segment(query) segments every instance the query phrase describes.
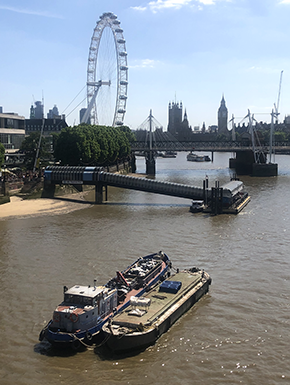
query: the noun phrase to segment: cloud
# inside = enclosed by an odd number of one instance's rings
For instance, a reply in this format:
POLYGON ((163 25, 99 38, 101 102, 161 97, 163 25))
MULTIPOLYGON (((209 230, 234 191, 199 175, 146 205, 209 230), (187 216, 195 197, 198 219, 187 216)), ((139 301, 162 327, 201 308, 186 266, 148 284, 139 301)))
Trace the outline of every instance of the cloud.
POLYGON ((159 10, 166 8, 168 9, 169 8, 179 9, 184 6, 187 5, 193 1, 191 0, 156 0, 158 1, 153 1, 149 2, 148 6, 153 12, 157 12, 159 10))
POLYGON ((130 65, 130 69, 148 68, 155 68, 157 64, 160 64, 160 62, 152 59, 144 59, 142 60, 135 63, 137 64, 130 65))
POLYGON ((290 4, 290 0, 282 0, 278 3, 281 4, 290 4))
POLYGON ((0 5, 0 9, 23 14, 39 16, 43 17, 54 18, 62 19, 64 18, 60 15, 58 15, 43 11, 32 10, 21 8, 12 7, 3 5, 0 5))
MULTIPOLYGON (((177 10, 185 6, 192 5, 197 5, 200 10, 200 5, 213 5, 215 4, 217 0, 154 0, 156 1, 151 1, 145 6, 136 7, 132 7, 132 9, 139 11, 144 11, 148 9, 155 13, 163 9, 175 9, 177 10)), ((289 0, 285 0, 283 1, 287 1, 289 0)))
POLYGON ((281 70, 277 68, 271 67, 255 66, 251 66, 246 69, 247 72, 255 72, 265 74, 275 74, 281 72, 281 70))
POLYGON ((146 11, 147 7, 137 6, 139 7, 131 7, 131 9, 139 11, 143 11, 141 12, 146 11))

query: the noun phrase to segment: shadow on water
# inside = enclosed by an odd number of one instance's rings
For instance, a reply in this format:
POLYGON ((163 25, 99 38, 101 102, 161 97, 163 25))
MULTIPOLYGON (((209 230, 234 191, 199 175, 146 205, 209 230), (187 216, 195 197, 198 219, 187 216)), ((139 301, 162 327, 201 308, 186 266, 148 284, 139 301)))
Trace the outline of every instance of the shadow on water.
MULTIPOLYGON (((55 347, 45 340, 34 345, 34 352, 44 356, 53 357, 60 357, 67 358, 75 356, 77 353, 81 353, 87 350, 87 347, 83 346, 76 350, 68 346, 62 346, 55 347)), ((103 346, 90 346, 89 349, 94 351, 95 354, 103 361, 112 361, 118 359, 123 359, 136 356, 146 350, 146 348, 138 350, 135 350, 131 352, 122 353, 118 354, 114 353, 107 348, 103 346)))
POLYGON ((118 354, 111 351, 107 348, 103 346, 99 347, 95 347, 94 352, 102 361, 109 361, 120 360, 132 357, 134 357, 140 354, 146 350, 147 348, 125 352, 126 353, 118 353, 118 354))
POLYGON ((87 205, 95 205, 102 206, 100 205, 117 206, 134 206, 155 207, 189 207, 190 205, 191 204, 165 203, 153 203, 123 202, 110 202, 106 201, 101 204, 97 204, 93 201, 75 199, 71 198, 59 197, 55 197, 51 199, 62 201, 75 203, 79 203, 87 205))
POLYGON ((111 206, 135 206, 154 207, 188 207, 191 205, 185 204, 167 203, 146 203, 128 202, 105 202, 104 204, 111 206))
POLYGON ((77 199, 62 197, 55 197, 50 199, 62 201, 75 203, 79 203, 87 205, 91 205, 96 203, 95 202, 86 200, 77 199))
POLYGON ((79 352, 84 351, 87 349, 84 347, 79 348, 81 349, 75 350, 74 350, 70 347, 65 346, 61 347, 53 347, 50 343, 46 341, 42 341, 34 345, 34 352, 43 355, 53 357, 70 357, 75 355, 79 352))

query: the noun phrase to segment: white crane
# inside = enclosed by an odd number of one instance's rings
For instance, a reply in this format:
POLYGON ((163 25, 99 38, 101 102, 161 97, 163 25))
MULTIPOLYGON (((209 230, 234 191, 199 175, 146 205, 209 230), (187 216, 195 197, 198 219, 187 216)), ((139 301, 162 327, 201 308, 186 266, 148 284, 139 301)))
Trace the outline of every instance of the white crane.
POLYGON ((269 163, 271 163, 271 159, 273 150, 274 138, 274 118, 276 118, 276 123, 278 123, 279 110, 279 106, 281 91, 282 79, 283 71, 282 69, 280 76, 279 89, 278 93, 277 106, 274 102, 274 111, 272 108, 271 117, 271 121, 270 140, 270 145, 269 152, 270 156, 269 159, 269 163))

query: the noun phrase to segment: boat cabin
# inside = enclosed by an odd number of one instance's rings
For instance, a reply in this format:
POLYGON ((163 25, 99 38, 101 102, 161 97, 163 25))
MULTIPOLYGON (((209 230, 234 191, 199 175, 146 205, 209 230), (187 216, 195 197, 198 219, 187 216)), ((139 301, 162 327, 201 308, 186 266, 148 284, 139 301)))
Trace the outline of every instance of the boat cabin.
POLYGON ((225 206, 229 206, 235 202, 236 200, 240 198, 240 196, 244 194, 244 185, 242 181, 236 180, 232 180, 222 186, 223 190, 223 203, 225 206))
POLYGON ((107 288, 103 286, 82 286, 76 285, 71 288, 64 291, 64 301, 54 310, 52 328, 70 332, 80 329, 88 329, 97 323, 98 319, 103 318, 112 312, 112 311, 117 305, 117 290, 115 289, 107 288))

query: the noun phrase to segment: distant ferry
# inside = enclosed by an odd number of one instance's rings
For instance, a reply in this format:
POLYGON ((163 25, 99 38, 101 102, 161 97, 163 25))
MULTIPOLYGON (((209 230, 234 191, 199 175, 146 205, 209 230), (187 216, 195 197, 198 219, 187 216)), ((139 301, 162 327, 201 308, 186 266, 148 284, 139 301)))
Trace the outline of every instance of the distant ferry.
POLYGON ((164 158, 176 158, 177 154, 177 152, 171 151, 166 151, 160 155, 164 158))
POLYGON ((187 161, 193 161, 198 162, 211 161, 210 157, 207 155, 198 155, 192 152, 190 152, 187 156, 187 161))

